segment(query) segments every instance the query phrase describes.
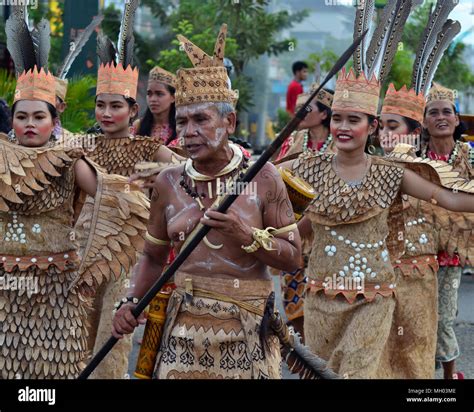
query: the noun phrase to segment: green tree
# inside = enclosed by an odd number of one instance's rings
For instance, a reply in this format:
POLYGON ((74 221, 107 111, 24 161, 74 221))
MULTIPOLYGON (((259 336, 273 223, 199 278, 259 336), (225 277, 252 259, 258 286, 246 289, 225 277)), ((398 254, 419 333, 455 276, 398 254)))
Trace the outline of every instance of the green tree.
POLYGON ((67 103, 67 107, 61 118, 61 122, 64 128, 75 133, 86 131, 94 122, 93 112, 95 107, 95 97, 96 77, 88 75, 86 76, 76 76, 69 80, 68 89, 66 99, 67 103))
MULTIPOLYGON (((171 7, 169 15, 163 21, 174 34, 183 34, 209 54, 213 51, 216 35, 222 23, 228 23, 228 33, 225 56, 232 60, 235 70, 233 80, 233 87, 240 90, 239 102, 237 107, 239 111, 247 111, 253 104, 253 85, 251 79, 244 75, 245 68, 249 61, 265 54, 277 55, 288 50, 290 44, 296 45, 296 40, 292 38, 282 39, 277 38, 281 30, 290 27, 303 19, 308 15, 307 10, 291 14, 286 11, 268 12, 269 0, 180 0, 177 6, 171 7)), ((155 63, 170 71, 175 70, 180 67, 190 67, 190 61, 183 52, 179 50, 179 44, 174 38, 167 48, 160 52, 158 58, 149 60, 150 64, 155 63)), ((151 0, 146 3, 156 3, 163 4, 163 1, 151 0)), ((169 7, 170 2, 165 0, 169 7)))
POLYGON ((336 62, 339 56, 331 50, 327 49, 323 49, 320 53, 310 53, 306 61, 309 67, 309 71, 314 74, 317 70, 322 78, 324 78, 324 75, 329 72, 336 62))

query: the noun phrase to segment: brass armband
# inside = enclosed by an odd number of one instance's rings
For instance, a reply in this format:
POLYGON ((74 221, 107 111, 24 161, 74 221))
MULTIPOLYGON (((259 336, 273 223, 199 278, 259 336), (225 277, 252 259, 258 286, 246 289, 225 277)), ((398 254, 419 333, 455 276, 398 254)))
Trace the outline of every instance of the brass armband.
POLYGON ((260 229, 252 227, 253 231, 252 236, 254 240, 253 243, 247 246, 242 245, 241 248, 248 253, 252 253, 256 251, 261 247, 268 251, 277 250, 273 248, 272 249, 273 243, 271 239, 275 235, 289 231, 297 228, 296 222, 292 224, 278 229, 272 227, 268 227, 265 229, 260 229))
POLYGON ((145 239, 151 243, 152 243, 159 246, 169 246, 171 243, 171 241, 166 241, 158 239, 154 237, 147 231, 146 231, 145 235, 145 239))

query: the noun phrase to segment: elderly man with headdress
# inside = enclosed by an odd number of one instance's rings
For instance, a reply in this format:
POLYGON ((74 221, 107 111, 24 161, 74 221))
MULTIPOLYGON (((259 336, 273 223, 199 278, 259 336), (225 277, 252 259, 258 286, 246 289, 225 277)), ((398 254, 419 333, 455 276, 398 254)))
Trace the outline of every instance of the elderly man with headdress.
POLYGON ((235 129, 236 116, 234 109, 237 95, 228 85, 226 69, 223 64, 226 28, 224 24, 218 37, 212 58, 184 37, 178 36, 195 67, 178 71, 176 96, 177 124, 178 138, 184 139, 184 147, 190 157, 185 164, 165 170, 156 179, 144 255, 140 261, 134 282, 135 286, 129 290, 128 301, 119 308, 114 319, 114 336, 119 337, 132 332, 138 323, 131 313, 134 298, 141 298, 163 270, 170 247, 180 249, 195 227, 201 224, 208 225, 213 229, 175 274, 177 288, 171 296, 155 371, 156 378, 280 378, 280 354, 277 340, 273 334, 261 341, 259 335, 265 301, 272 289, 272 281, 267 268, 268 264, 283 270, 295 270, 299 263, 300 241, 286 188, 276 168, 268 163, 257 175, 250 191, 242 193, 225 215, 213 210, 222 191, 239 190, 237 185, 232 186, 248 167, 249 160, 237 146, 229 143, 228 139, 235 129))

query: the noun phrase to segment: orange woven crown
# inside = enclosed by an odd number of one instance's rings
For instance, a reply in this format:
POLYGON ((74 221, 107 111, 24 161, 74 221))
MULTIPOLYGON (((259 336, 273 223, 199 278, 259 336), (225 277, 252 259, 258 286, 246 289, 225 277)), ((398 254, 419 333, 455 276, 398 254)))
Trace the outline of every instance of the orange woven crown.
POLYGON ((343 68, 338 77, 332 106, 332 110, 341 110, 359 112, 375 116, 377 115, 378 105, 379 101, 380 85, 374 74, 369 81, 363 72, 358 78, 352 69, 348 72, 343 68))
POLYGON ((433 81, 433 85, 429 91, 426 99, 427 103, 434 101, 447 101, 454 105, 455 105, 455 101, 456 95, 455 91, 447 88, 438 83, 434 82, 433 81))
POLYGON ((129 65, 125 70, 122 65, 123 64, 108 63, 106 64, 101 64, 98 71, 96 95, 104 93, 111 94, 117 94, 129 97, 136 100, 139 73, 138 68, 133 68, 129 65))
POLYGON ((417 95, 414 89, 407 90, 406 85, 403 85, 401 89, 397 92, 392 82, 388 88, 382 107, 381 114, 395 114, 410 118, 421 123, 422 123, 424 115, 424 111, 426 103, 423 93, 417 95))
POLYGON ((21 100, 38 100, 47 102, 55 106, 56 104, 56 88, 55 79, 53 75, 42 68, 38 71, 37 65, 33 69, 26 72, 25 71, 18 77, 15 91, 14 102, 21 100))
POLYGON ((238 92, 231 89, 227 71, 223 64, 227 27, 224 23, 220 30, 215 46, 213 58, 211 57, 185 37, 180 35, 178 37, 185 51, 193 64, 194 68, 184 69, 177 70, 177 84, 175 98, 176 107, 193 103, 208 102, 227 102, 235 105, 238 98, 238 92))
MULTIPOLYGON (((331 108, 333 100, 333 94, 323 89, 321 89, 316 96, 314 100, 321 103, 327 107, 331 108)), ((299 94, 297 98, 296 107, 302 106, 311 95, 320 85, 316 83, 313 83, 309 92, 299 94)))
POLYGON ((174 88, 176 88, 176 76, 173 74, 165 70, 158 66, 156 66, 150 71, 149 76, 149 81, 153 80, 156 81, 166 84, 174 88))

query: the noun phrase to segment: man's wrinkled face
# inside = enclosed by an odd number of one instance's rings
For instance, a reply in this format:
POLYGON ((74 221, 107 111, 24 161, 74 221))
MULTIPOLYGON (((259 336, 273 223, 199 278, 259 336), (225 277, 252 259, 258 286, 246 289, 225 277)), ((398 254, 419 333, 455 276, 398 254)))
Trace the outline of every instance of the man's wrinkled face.
POLYGON ((176 107, 176 126, 177 134, 181 144, 186 151, 189 157, 194 160, 211 160, 216 152, 221 149, 227 142, 228 136, 235 132, 235 111, 221 118, 214 103, 198 103, 176 107))

